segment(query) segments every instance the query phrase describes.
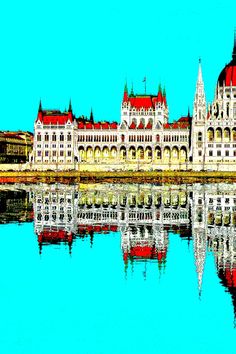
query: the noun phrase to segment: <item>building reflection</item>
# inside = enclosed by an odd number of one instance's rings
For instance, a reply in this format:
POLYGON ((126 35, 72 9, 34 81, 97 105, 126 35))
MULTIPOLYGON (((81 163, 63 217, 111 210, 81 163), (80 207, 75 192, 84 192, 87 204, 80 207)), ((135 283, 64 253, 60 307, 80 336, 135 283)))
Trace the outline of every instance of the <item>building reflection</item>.
POLYGON ((9 189, 5 188, 5 189, 0 190, 0 224, 3 224, 13 222, 32 222, 34 218, 33 217, 33 206, 30 197, 29 193, 25 190, 9 189))
POLYGON ((109 234, 113 232, 119 232, 121 236, 121 247, 125 271, 131 268, 134 272, 137 263, 156 263, 160 270, 167 266, 168 252, 170 233, 175 233, 193 245, 195 263, 199 296, 202 296, 202 289, 204 289, 204 269, 207 252, 212 252, 214 256, 217 272, 221 283, 231 295, 236 313, 236 184, 230 184, 200 185, 202 184, 172 186, 162 185, 110 185, 106 184, 96 185, 63 185, 59 184, 26 186, 25 189, 16 186, 0 191, 0 218, 1 222, 20 221, 32 221, 34 216, 34 228, 38 241, 40 253, 46 245, 66 245, 71 253, 77 238, 89 238, 92 247, 95 234, 109 234))

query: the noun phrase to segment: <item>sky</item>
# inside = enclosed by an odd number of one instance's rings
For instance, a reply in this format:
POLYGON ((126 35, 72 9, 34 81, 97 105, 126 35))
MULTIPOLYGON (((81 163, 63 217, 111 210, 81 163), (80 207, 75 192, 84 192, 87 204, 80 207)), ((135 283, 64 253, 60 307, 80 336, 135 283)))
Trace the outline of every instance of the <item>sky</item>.
POLYGON ((53 0, 15 1, 0 1, 0 40, 1 56, 0 75, 1 95, 0 130, 26 130, 33 131, 33 126, 37 113, 40 97, 44 109, 66 109, 71 97, 74 114, 89 116, 92 107, 95 120, 120 121, 120 107, 126 79, 130 89, 133 82, 135 93, 144 94, 143 78, 147 77, 147 93, 156 94, 160 82, 166 89, 170 121, 176 120, 181 116, 187 114, 188 106, 192 110, 197 74, 199 56, 201 58, 207 101, 212 101, 218 76, 226 63, 230 61, 233 45, 233 34, 236 23, 236 0, 220 1, 192 1, 124 0, 114 2, 106 0, 94 1, 69 0, 65 1, 53 0))

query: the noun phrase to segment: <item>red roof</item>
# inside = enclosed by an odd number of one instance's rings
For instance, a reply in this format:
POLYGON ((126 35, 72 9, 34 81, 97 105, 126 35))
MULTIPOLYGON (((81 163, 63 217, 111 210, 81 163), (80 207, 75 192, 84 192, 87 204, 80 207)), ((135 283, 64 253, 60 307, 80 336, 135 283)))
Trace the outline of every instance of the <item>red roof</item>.
POLYGON ((137 245, 133 247, 132 246, 129 252, 129 255, 132 257, 142 258, 151 259, 156 259, 159 261, 163 261, 166 257, 166 249, 162 250, 159 250, 154 247, 156 246, 143 246, 137 245))
POLYGON ((100 122, 96 123, 92 123, 88 122, 84 123, 83 122, 79 122, 78 125, 78 129, 85 129, 83 128, 90 129, 97 129, 95 130, 102 129, 117 129, 117 125, 118 126, 116 122, 109 123, 105 122, 105 123, 100 122))
POLYGON ((101 128, 104 129, 109 129, 110 125, 111 124, 105 123, 101 123, 101 128))
POLYGON ((141 121, 137 128, 138 129, 144 129, 144 124, 141 122, 143 121, 141 121))
POLYGON ((117 124, 118 123, 114 122, 110 124, 110 129, 117 129, 117 124))
POLYGON ((177 122, 171 123, 167 123, 163 125, 164 129, 185 129, 189 128, 190 124, 190 117, 181 117, 177 122))
POLYGON ((79 122, 78 125, 79 130, 80 129, 84 129, 85 125, 83 122, 79 122))
POLYGON ((37 119, 41 121, 44 125, 57 125, 57 124, 61 125, 65 125, 68 121, 72 122, 73 118, 72 119, 72 114, 71 112, 61 113, 60 111, 56 110, 48 111, 48 110, 46 111, 38 112, 38 117, 37 119))
POLYGON ((12 133, 10 132, 3 132, 4 136, 4 137, 8 138, 12 138, 22 140, 24 140, 22 137, 17 134, 13 132, 12 133))
POLYGON ((163 97, 161 91, 159 91, 157 97, 157 102, 162 102, 163 101, 163 97))
POLYGON ((152 125, 149 121, 146 127, 146 129, 152 129, 152 125))
POLYGON ((133 122, 132 122, 129 128, 131 129, 135 129, 136 127, 135 123, 133 122))
POLYGON ((128 102, 128 93, 125 89, 123 97, 123 102, 128 102))
POLYGON ((152 100, 152 96, 134 96, 136 97, 131 97, 130 96, 129 101, 132 107, 134 107, 138 109, 143 108, 147 109, 152 108, 154 108, 154 105, 152 100))
POLYGON ((43 242, 50 242, 61 241, 65 241, 72 242, 72 234, 70 231, 69 233, 64 230, 44 230, 38 234, 38 242, 42 243, 43 242))

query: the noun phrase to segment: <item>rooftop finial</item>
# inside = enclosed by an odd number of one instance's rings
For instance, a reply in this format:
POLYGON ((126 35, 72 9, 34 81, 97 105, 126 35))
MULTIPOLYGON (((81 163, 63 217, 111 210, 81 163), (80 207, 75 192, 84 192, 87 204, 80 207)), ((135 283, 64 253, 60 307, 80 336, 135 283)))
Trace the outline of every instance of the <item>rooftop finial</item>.
POLYGON ((188 105, 188 113, 187 117, 190 118, 190 109, 188 105))
POLYGON ((94 123, 94 120, 93 111, 91 107, 90 120, 91 121, 89 122, 94 123))
POLYGON ((131 91, 130 92, 130 96, 134 97, 132 96, 134 96, 133 83, 132 81, 131 91))
POLYGON ((236 28, 234 28, 234 44, 232 56, 233 60, 236 61, 236 28))
POLYGON ((69 105, 68 112, 72 112, 72 105, 71 100, 70 98, 69 105))
POLYGON ((38 112, 42 112, 42 107, 41 98, 39 104, 38 112))

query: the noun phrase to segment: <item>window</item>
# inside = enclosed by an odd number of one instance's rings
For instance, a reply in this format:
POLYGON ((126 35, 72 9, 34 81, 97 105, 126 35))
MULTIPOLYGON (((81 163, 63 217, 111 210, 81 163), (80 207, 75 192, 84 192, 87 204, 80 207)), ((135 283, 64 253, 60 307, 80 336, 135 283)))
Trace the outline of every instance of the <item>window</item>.
POLYGON ((200 149, 198 152, 198 156, 202 156, 202 151, 200 149))
POLYGON ((209 156, 213 156, 213 151, 211 150, 209 150, 209 156))
POLYGON ((67 156, 71 156, 71 151, 68 151, 67 154, 67 156))
POLYGON ((56 156, 56 151, 53 151, 52 154, 54 156, 56 156))
POLYGON ((64 141, 64 136, 62 132, 60 135, 60 141, 64 141))
POLYGON ((41 156, 41 151, 38 151, 38 156, 41 156))
POLYGON ((202 141, 202 132, 198 132, 198 141, 202 141))
POLYGON ((225 156, 229 156, 229 150, 226 150, 225 152, 225 156))
POLYGON ((71 141, 71 133, 68 133, 67 138, 68 141, 71 141))
POLYGON ((45 154, 46 157, 49 156, 49 150, 48 152, 46 149, 45 154))
POLYGON ((218 149, 217 154, 218 157, 221 156, 221 151, 219 150, 218 149))
POLYGON ((236 156, 236 150, 234 150, 234 156, 236 156))
POLYGON ((54 132, 52 136, 52 141, 56 141, 56 134, 54 132))
POLYGON ((47 132, 45 135, 45 141, 49 141, 49 136, 47 132))
POLYGON ((41 141, 41 134, 39 134, 41 133, 37 134, 37 141, 41 141))

